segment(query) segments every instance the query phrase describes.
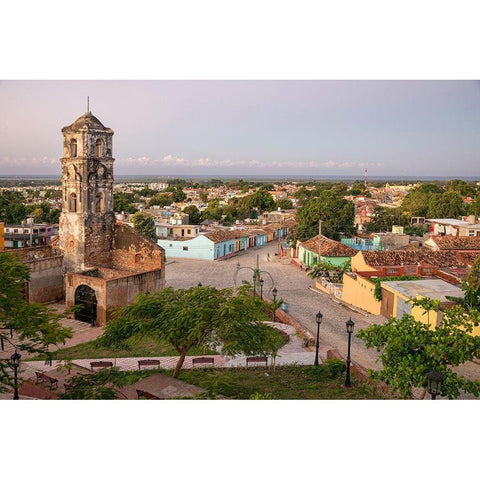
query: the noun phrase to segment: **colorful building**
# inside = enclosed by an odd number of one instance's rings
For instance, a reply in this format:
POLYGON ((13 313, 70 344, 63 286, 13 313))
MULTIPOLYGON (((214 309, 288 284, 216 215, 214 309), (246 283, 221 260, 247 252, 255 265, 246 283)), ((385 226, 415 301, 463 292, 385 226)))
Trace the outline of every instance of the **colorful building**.
POLYGON ((318 235, 304 242, 297 242, 297 255, 298 259, 304 267, 309 268, 318 263, 319 253, 320 251, 320 258, 322 261, 326 261, 335 266, 339 266, 350 260, 351 257, 357 254, 357 251, 350 247, 339 242, 330 239, 322 235, 323 236, 318 235))

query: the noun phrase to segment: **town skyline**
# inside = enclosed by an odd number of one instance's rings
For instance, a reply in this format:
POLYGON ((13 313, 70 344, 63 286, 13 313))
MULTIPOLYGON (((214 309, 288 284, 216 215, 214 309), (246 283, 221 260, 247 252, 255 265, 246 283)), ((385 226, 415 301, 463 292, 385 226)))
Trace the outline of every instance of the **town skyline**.
POLYGON ((480 83, 474 81, 5 81, 0 83, 0 101, 5 114, 0 122, 0 163, 2 175, 57 175, 59 170, 61 128, 71 123, 87 109, 87 95, 90 95, 90 111, 105 125, 118 133, 114 151, 116 176, 166 176, 199 175, 211 177, 252 175, 332 177, 345 176, 363 177, 366 165, 369 177, 474 177, 479 175, 480 139, 478 132, 480 121, 480 83))

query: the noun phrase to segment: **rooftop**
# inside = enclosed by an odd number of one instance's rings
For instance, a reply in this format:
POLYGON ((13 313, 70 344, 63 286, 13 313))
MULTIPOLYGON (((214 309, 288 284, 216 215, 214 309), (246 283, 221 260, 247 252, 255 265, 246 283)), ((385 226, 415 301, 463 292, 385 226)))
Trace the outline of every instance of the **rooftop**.
POLYGON ((460 288, 450 284, 445 281, 438 279, 424 279, 426 280, 404 281, 391 281, 381 282, 382 286, 386 286, 408 297, 415 297, 418 295, 438 300, 442 302, 448 302, 449 300, 445 296, 463 297, 464 293, 460 288))
MULTIPOLYGON (((358 251, 348 246, 336 241, 330 239, 322 235, 321 238, 322 239, 321 246, 321 256, 330 257, 349 257, 353 256, 358 253, 358 251)), ((318 253, 319 249, 319 235, 318 235, 304 242, 301 242, 301 244, 304 248, 313 252, 318 253)))
POLYGON ((63 128, 61 132, 84 130, 100 130, 107 131, 113 133, 113 130, 104 126, 91 112, 87 112, 81 116, 70 125, 63 128))

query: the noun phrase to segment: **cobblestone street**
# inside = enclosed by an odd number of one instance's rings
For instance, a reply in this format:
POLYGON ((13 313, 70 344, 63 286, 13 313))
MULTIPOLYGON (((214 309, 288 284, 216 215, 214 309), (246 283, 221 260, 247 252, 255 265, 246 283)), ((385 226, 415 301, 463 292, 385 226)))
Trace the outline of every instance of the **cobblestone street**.
MULTIPOLYGON (((333 300, 326 294, 310 289, 315 287, 315 280, 290 263, 290 259, 279 259, 275 254, 278 248, 277 242, 263 247, 250 249, 243 254, 220 261, 193 260, 189 259, 167 259, 166 274, 166 286, 177 288, 187 288, 198 284, 211 285, 218 288, 234 286, 234 276, 238 263, 243 267, 255 267, 258 254, 260 269, 269 272, 273 277, 278 293, 277 299, 282 298, 287 304, 289 313, 315 335, 316 325, 315 315, 320 310, 324 316, 320 329, 320 346, 323 351, 330 347, 335 347, 345 356, 347 348, 347 336, 345 322, 351 317, 355 324, 355 331, 366 327, 370 324, 384 322, 384 317, 359 313, 333 300)), ((352 359, 367 368, 376 368, 376 352, 366 349, 361 341, 352 336, 352 359)), ((243 269, 238 273, 237 283, 246 280, 251 282, 252 274, 249 269, 243 269)), ((265 279, 264 294, 270 298, 268 276, 264 275, 265 279)))

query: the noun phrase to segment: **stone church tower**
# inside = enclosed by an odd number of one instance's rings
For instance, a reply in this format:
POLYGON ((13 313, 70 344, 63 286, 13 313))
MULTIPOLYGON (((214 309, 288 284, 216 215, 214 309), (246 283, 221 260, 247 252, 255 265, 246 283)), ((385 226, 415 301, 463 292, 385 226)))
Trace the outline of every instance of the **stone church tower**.
POLYGON ((62 211, 60 216, 59 245, 64 254, 64 268, 66 272, 82 271, 87 265, 99 264, 107 266, 112 263, 112 254, 115 219, 113 208, 113 169, 112 144, 113 130, 104 126, 99 120, 88 111, 69 126, 63 127, 63 158, 60 159, 62 167, 62 211))

